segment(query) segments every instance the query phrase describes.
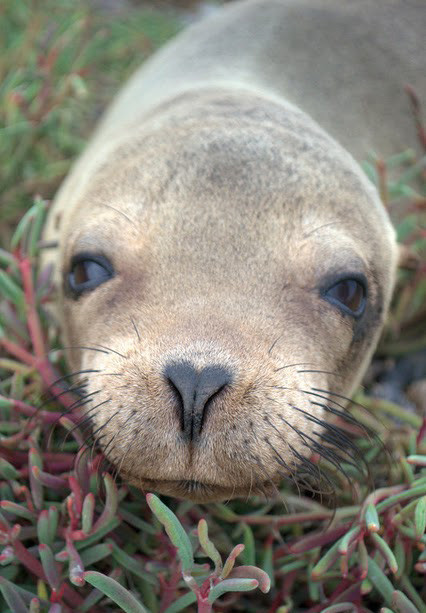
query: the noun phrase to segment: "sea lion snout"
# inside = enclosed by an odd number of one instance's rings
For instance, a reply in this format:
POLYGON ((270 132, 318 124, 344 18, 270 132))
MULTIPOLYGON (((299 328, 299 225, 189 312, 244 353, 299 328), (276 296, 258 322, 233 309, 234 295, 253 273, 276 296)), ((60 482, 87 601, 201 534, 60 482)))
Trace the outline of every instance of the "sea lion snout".
POLYGON ((164 370, 164 375, 175 397, 175 404, 180 421, 181 429, 185 439, 189 442, 195 441, 199 438, 207 412, 213 401, 232 381, 232 375, 227 369, 221 366, 209 366, 198 371, 188 362, 168 364, 164 370))

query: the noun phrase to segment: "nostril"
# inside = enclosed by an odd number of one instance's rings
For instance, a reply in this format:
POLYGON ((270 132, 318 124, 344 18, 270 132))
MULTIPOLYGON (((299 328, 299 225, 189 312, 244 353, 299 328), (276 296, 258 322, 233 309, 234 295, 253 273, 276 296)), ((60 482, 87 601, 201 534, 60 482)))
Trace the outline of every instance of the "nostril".
POLYGON ((214 400, 232 380, 230 372, 221 366, 210 366, 197 371, 190 363, 174 363, 166 366, 163 373, 170 388, 173 392, 182 430, 187 439, 192 440, 196 439, 201 432, 208 410, 214 400))
POLYGON ((224 383, 217 391, 210 395, 210 396, 204 404, 204 406, 203 413, 201 417, 200 430, 201 431, 209 409, 214 400, 216 400, 223 390, 227 387, 228 383, 224 383))
POLYGON ((172 393, 174 399, 178 417, 180 422, 181 429, 184 430, 184 400, 177 386, 173 383, 172 379, 166 377, 166 380, 172 393))

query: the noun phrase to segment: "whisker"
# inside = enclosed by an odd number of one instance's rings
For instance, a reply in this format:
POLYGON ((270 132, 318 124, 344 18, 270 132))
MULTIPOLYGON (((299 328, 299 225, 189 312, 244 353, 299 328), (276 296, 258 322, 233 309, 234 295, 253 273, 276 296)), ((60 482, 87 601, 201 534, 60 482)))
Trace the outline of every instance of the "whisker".
POLYGON ((334 507, 336 504, 336 493, 334 485, 328 475, 324 474, 319 467, 315 465, 307 458, 303 456, 291 445, 289 446, 293 453, 300 463, 300 464, 308 474, 312 476, 316 482, 320 485, 321 481, 325 481, 330 487, 330 491, 315 490, 311 485, 310 490, 313 494, 320 494, 320 499, 322 504, 322 495, 332 496, 334 507))
MULTIPOLYGON (((285 478, 289 482, 293 481, 297 488, 300 496, 301 496, 300 485, 302 485, 314 494, 318 494, 322 496, 322 490, 315 491, 312 487, 299 473, 292 470, 290 466, 282 457, 269 440, 265 438, 265 440, 272 449, 278 458, 277 462, 289 472, 287 474, 280 472, 280 476, 285 478)), ((306 471, 310 473, 313 478, 318 482, 320 481, 317 475, 321 476, 321 472, 319 468, 313 465, 308 459, 304 458, 303 461, 306 471)), ((282 434, 270 420, 268 415, 264 415, 264 420, 275 429, 280 437, 289 447, 294 452, 295 451, 291 445, 284 438, 282 434)), ((304 439, 302 433, 280 415, 280 417, 302 440, 305 446, 306 446, 312 451, 304 439)), ((302 456, 298 454, 300 464, 302 456)), ((274 401, 274 399, 268 397, 269 400, 274 401)))
MULTIPOLYGON (((361 423, 347 411, 346 407, 345 407, 334 400, 322 395, 312 391, 306 390, 298 390, 302 393, 320 398, 326 401, 334 404, 342 409, 342 411, 335 409, 326 404, 316 403, 310 399, 311 404, 315 404, 322 407, 328 411, 340 417, 345 421, 354 425, 362 429, 367 436, 370 437, 374 434, 369 428, 361 423)), ((331 392, 324 391, 326 394, 331 392)), ((311 389, 317 389, 316 387, 311 389)))
MULTIPOLYGON (((288 508, 285 501, 282 497, 282 495, 277 486, 261 461, 258 455, 250 454, 249 457, 255 461, 257 467, 262 472, 263 476, 267 482, 271 484, 272 488, 276 493, 278 497, 282 502, 286 512, 288 512, 288 508)), ((260 490, 264 496, 266 500, 269 500, 269 497, 267 493, 264 489, 262 481, 256 480, 255 485, 255 490, 260 490)))
MULTIPOLYGON (((67 433, 62 444, 63 445, 66 441, 69 435, 73 433, 75 429, 80 428, 81 428, 84 423, 86 423, 94 418, 94 416, 90 414, 95 410, 107 403, 111 401, 111 398, 109 398, 96 405, 84 413, 84 419, 78 423, 70 430, 67 433)), ((90 401, 92 400, 91 398, 90 401)))
POLYGON ((132 447, 132 441, 130 441, 124 454, 121 459, 120 463, 118 468, 115 464, 115 469, 113 474, 113 478, 115 482, 118 477, 118 476, 121 472, 121 469, 126 458, 128 454, 132 447))
POLYGON ((335 376, 344 376, 340 374, 332 371, 321 370, 313 369, 305 369, 303 370, 299 370, 296 372, 301 373, 310 373, 327 374, 335 376))
POLYGON ((278 463, 286 469, 287 473, 279 473, 282 478, 289 483, 293 483, 296 487, 300 497, 301 494, 298 481, 294 472, 288 463, 286 462, 275 448, 273 444, 268 440, 270 439, 265 438, 265 441, 275 454, 278 459, 278 463))
POLYGON ((136 334, 139 341, 140 343, 141 339, 141 338, 137 327, 133 318, 133 317, 130 316, 130 319, 136 334))
MULTIPOLYGON (((98 432, 102 431, 102 429, 106 427, 115 416, 120 413, 120 410, 117 410, 113 415, 109 417, 107 421, 98 428, 92 433, 92 436, 95 437, 95 436, 98 432)), ((98 438, 97 440, 99 440, 98 438)))
POLYGON ((55 380, 50 384, 48 389, 57 384, 78 375, 91 373, 96 372, 101 372, 100 370, 94 369, 83 369, 85 370, 75 371, 76 372, 66 374, 60 377, 55 380))
POLYGON ((96 395, 100 390, 91 393, 78 399, 66 410, 61 413, 59 417, 52 422, 49 435, 47 442, 48 446, 50 445, 51 437, 53 433, 54 428, 63 416, 64 417, 76 409, 80 408, 85 405, 92 401, 92 396, 96 395))
MULTIPOLYGON (((61 349, 67 350, 72 349, 88 350, 97 352, 107 354, 110 352, 96 347, 82 346, 66 346, 61 349)), ((48 353, 56 351, 56 349, 53 349, 48 353)))
MULTIPOLYGON (((336 462, 345 460, 334 451, 323 446, 316 440, 311 437, 311 436, 292 426, 281 416, 280 416, 282 420, 294 430, 300 437, 307 448, 317 453, 321 456, 330 461, 337 469, 342 471, 346 478, 350 481, 349 477, 347 475, 343 469, 336 462), (312 448, 307 441, 308 440, 312 441, 312 448)), ((348 460, 347 460, 348 463, 353 465, 356 469, 356 465, 348 460)), ((320 433, 313 432, 316 436, 320 436, 320 433)))
POLYGON ((343 395, 329 390, 325 390, 318 388, 312 388, 315 392, 319 392, 332 395, 342 399, 363 409, 367 412, 369 413, 371 412, 368 408, 361 404, 355 401, 354 400, 343 395))
MULTIPOLYGON (((292 367, 309 365, 311 363, 293 363, 295 364, 291 364, 280 367, 274 370, 275 373, 288 368, 292 367)), ((304 372, 302 371, 296 371, 299 372, 304 372)))
POLYGON ((293 409, 305 415, 306 419, 333 433, 337 438, 348 446, 363 463, 365 463, 365 459, 363 457, 361 452, 358 448, 356 444, 337 426, 328 423, 302 409, 299 408, 292 405, 293 409))
POLYGON ((49 391, 50 396, 40 404, 37 408, 37 410, 41 410, 46 406, 56 401, 63 395, 67 393, 73 393, 79 395, 81 398, 81 394, 79 394, 79 390, 84 389, 87 385, 87 383, 82 383, 74 387, 70 387, 65 389, 61 392, 57 394, 51 394, 49 391))
POLYGON ((284 335, 279 335, 273 342, 270 347, 268 351, 268 355, 271 355, 272 352, 277 343, 282 337, 284 335))
MULTIPOLYGON (((315 452, 325 459, 327 459, 338 471, 340 470, 344 475, 350 484, 350 479, 344 469, 340 467, 339 461, 344 461, 341 456, 331 449, 327 449, 309 435, 294 426, 280 414, 281 420, 299 436, 303 443, 311 452, 315 452), (307 442, 307 441, 311 441, 311 445, 307 442)), ((267 418, 268 423, 274 428, 282 440, 286 442, 278 428, 267 418)), ((297 407, 291 407, 297 410, 297 407)), ((302 414, 306 412, 301 410, 302 414)), ((319 423, 317 419, 315 423, 319 423)), ((356 463, 352 465, 356 467, 356 463)))
POLYGON ((95 346, 107 351, 107 352, 111 352, 123 358, 124 359, 128 359, 128 356, 126 356, 119 352, 118 351, 106 346, 100 344, 96 344, 95 346))
POLYGON ((102 373, 102 376, 114 376, 119 377, 124 376, 124 373, 116 373, 112 372, 114 373, 102 373))
POLYGON ((120 210, 116 208, 111 205, 106 203, 102 203, 102 207, 103 206, 112 210, 121 215, 128 221, 133 225, 135 225, 135 221, 130 218, 127 214, 120 210))

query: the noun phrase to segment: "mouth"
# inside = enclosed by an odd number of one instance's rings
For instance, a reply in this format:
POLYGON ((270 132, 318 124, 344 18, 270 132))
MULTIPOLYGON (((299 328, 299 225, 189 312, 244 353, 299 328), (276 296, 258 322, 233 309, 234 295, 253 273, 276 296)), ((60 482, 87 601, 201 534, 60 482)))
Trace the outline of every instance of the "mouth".
POLYGON ((122 474, 126 481, 136 486, 143 491, 153 491, 161 494, 199 503, 216 502, 224 501, 239 497, 246 497, 260 494, 269 497, 276 495, 276 490, 274 485, 270 483, 265 483, 259 484, 253 483, 246 486, 239 486, 227 487, 220 485, 207 483, 189 479, 175 480, 149 479, 125 473, 122 474))

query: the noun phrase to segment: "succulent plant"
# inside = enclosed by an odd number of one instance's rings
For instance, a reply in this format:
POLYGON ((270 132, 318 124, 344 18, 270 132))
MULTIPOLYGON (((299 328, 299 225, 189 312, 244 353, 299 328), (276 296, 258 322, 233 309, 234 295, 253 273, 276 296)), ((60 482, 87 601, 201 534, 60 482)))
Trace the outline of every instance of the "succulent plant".
MULTIPOLYGON (((78 414, 79 399, 72 390, 79 384, 67 374, 62 347, 46 307, 54 297, 48 269, 37 273, 37 254, 43 246, 40 237, 48 203, 38 197, 15 230, 10 251, 0 248, 0 612, 5 613, 116 613, 155 613, 200 612, 337 613, 341 612, 426 613, 426 420, 422 413, 382 399, 358 392, 347 411, 362 427, 349 420, 339 425, 355 440, 370 470, 370 483, 350 464, 335 467, 322 458, 318 468, 335 484, 334 508, 329 508, 330 500, 283 488, 279 499, 267 501, 256 498, 206 506, 156 498, 121 482, 113 467, 108 467, 78 414)), ((378 351, 385 356, 401 356, 426 346, 425 322, 426 270, 423 257, 426 250, 424 176, 425 160, 410 150, 383 162, 372 157, 364 166, 393 212, 400 241, 406 244, 409 266, 401 271, 390 319, 378 351)), ((43 79, 75 77, 68 96, 79 96, 87 87, 84 71, 75 70, 64 34, 79 41, 87 16, 67 14, 68 26, 46 43, 46 57, 32 61, 36 67, 41 60, 52 63, 50 76, 42 66, 33 89, 22 87, 22 73, 9 75, 2 84, 8 103, 4 106, 11 140, 4 144, 9 164, 21 165, 22 159, 10 152, 20 145, 16 132, 24 120, 23 152, 34 157, 33 174, 44 172, 41 155, 50 130, 71 128, 60 112, 75 112, 69 99, 54 99, 54 80, 43 88, 43 79)), ((24 201, 32 187, 28 183, 18 197, 14 190, 17 169, 8 166, 3 193, 11 200, 7 216, 18 201, 24 201)), ((10 10, 17 10, 16 20, 27 20, 27 38, 32 32, 27 10, 6 0, 10 10)), ((415 93, 409 90, 422 144, 426 145, 415 93)), ((50 152, 49 163, 54 166, 56 148, 50 152)), ((65 165, 48 170, 64 174, 65 165)), ((117 45, 120 36, 113 35, 110 45, 117 45)), ((73 155, 80 146, 71 146, 73 155)))

